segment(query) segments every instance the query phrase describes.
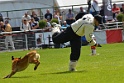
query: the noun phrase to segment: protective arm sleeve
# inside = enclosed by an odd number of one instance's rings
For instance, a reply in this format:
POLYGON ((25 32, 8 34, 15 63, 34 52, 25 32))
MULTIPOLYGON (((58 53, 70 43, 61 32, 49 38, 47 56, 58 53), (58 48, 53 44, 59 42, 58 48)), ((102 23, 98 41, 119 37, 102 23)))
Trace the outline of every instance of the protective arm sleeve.
POLYGON ((85 27, 85 33, 84 33, 87 41, 89 42, 91 46, 95 45, 96 43, 96 41, 92 38, 92 34, 94 29, 94 27, 85 27))

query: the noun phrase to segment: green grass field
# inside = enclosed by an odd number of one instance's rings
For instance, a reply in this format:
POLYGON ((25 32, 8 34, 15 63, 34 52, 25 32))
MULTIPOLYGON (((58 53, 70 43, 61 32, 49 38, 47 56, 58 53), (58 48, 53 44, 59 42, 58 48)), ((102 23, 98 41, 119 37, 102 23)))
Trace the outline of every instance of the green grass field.
POLYGON ((68 66, 69 60, 70 48, 58 49, 43 49, 37 50, 41 55, 41 60, 40 58, 41 63, 36 71, 33 70, 34 66, 33 64, 29 65, 29 66, 26 70, 17 73, 10 78, 6 79, 1 79, 5 76, 11 72, 11 57, 12 55, 16 57, 23 57, 28 51, 9 52, 1 52, 0 55, 0 83, 123 83, 124 81, 124 43, 118 43, 114 44, 104 44, 102 48, 97 48, 97 53, 99 53, 99 55, 93 56, 90 55, 90 46, 83 46, 82 49, 81 55, 77 65, 77 71, 75 72, 68 72, 68 66))

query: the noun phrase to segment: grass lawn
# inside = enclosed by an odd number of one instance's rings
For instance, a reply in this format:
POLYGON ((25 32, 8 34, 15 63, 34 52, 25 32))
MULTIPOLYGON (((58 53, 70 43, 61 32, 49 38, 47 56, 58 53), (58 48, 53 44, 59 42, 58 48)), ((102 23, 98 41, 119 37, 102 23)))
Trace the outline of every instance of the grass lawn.
POLYGON ((40 58, 41 63, 36 71, 33 70, 34 66, 33 64, 29 65, 29 66, 26 70, 17 73, 10 78, 6 79, 1 79, 5 76, 11 72, 11 58, 12 54, 14 57, 23 57, 28 51, 9 52, 1 52, 0 55, 0 83, 123 83, 124 81, 124 43, 116 43, 114 44, 104 44, 102 48, 97 48, 97 53, 99 53, 99 55, 93 56, 90 55, 90 46, 83 46, 82 49, 81 55, 76 68, 77 68, 77 71, 75 72, 68 72, 68 66, 69 60, 70 48, 56 49, 43 49, 37 50, 41 55, 41 60, 40 58))

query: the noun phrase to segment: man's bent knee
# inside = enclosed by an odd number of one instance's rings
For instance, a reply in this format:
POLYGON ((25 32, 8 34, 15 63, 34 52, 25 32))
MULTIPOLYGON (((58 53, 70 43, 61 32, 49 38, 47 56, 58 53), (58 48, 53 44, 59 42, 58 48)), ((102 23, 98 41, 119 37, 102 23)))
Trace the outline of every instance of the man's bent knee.
POLYGON ((60 33, 58 32, 57 32, 52 35, 52 39, 53 43, 60 44, 59 39, 58 41, 57 35, 60 33))

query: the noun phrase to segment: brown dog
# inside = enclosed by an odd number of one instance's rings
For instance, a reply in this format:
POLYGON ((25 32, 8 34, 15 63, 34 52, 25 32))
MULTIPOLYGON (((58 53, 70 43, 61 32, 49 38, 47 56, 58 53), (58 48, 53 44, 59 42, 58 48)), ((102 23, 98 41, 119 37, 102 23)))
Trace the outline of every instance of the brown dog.
POLYGON ((40 57, 40 56, 36 51, 32 51, 30 52, 23 57, 22 59, 20 58, 14 58, 12 55, 12 72, 8 75, 3 78, 9 78, 17 72, 18 72, 22 71, 26 69, 30 63, 36 64, 35 65, 34 69, 35 71, 40 63, 39 61, 40 57))

